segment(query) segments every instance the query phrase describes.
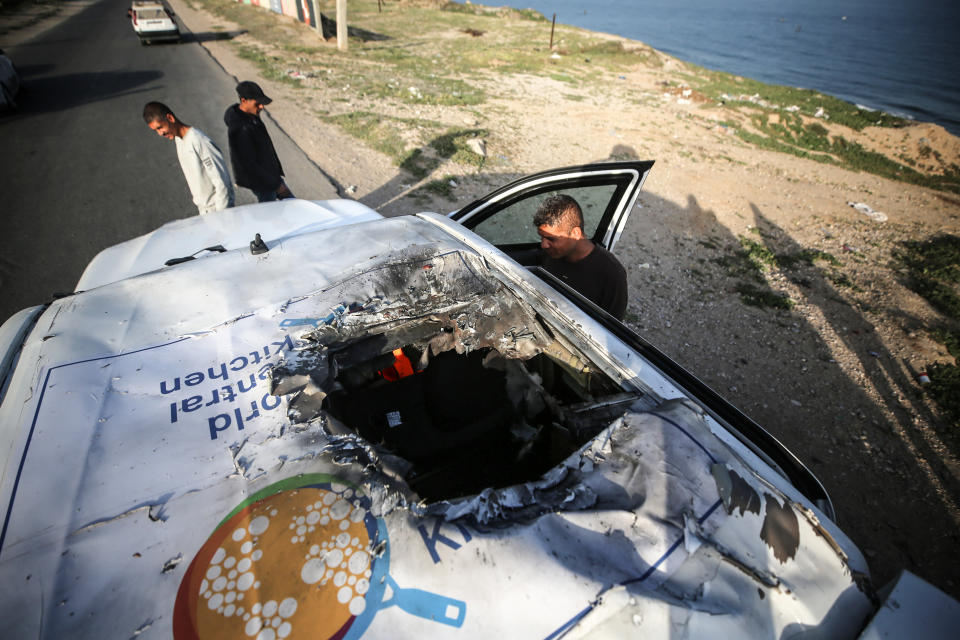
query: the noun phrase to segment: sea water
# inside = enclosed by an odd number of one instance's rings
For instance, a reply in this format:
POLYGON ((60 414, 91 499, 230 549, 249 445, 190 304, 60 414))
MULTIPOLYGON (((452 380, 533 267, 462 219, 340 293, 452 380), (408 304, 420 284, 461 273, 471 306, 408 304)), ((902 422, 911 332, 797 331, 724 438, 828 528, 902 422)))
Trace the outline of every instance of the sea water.
POLYGON ((952 0, 510 0, 512 6, 535 9, 550 19, 556 12, 557 22, 636 39, 678 58, 711 69, 724 71, 766 82, 817 90, 862 106, 921 121, 934 121, 960 136, 960 46, 956 43, 960 24, 960 1, 952 0))

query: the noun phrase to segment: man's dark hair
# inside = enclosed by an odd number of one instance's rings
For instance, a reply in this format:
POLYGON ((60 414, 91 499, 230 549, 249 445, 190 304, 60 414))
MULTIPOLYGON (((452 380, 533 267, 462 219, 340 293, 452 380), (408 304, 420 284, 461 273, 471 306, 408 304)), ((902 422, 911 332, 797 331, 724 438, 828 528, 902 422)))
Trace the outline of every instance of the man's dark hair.
POLYGON ((143 117, 145 122, 149 124, 149 123, 166 119, 167 115, 174 115, 172 111, 165 104, 158 102, 148 102, 143 109, 143 117))
POLYGON ((573 197, 561 194, 547 197, 539 206, 534 215, 534 226, 539 227, 544 225, 551 226, 557 226, 566 222, 573 222, 573 226, 583 229, 584 223, 581 208, 573 197))

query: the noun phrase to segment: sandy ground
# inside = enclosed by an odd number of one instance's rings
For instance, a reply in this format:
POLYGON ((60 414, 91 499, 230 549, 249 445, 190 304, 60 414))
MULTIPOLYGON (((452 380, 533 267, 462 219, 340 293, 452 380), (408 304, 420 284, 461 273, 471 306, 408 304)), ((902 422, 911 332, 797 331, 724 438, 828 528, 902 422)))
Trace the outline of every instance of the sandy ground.
MULTIPOLYGON (((311 113, 357 108, 336 95, 264 80, 228 41, 206 40, 201 43, 236 79, 257 79, 274 100, 269 113, 337 184, 342 196, 356 198, 390 216, 426 210, 448 212, 516 177, 539 170, 615 158, 636 157, 657 161, 615 252, 627 268, 630 284, 629 323, 648 339, 774 434, 818 475, 835 501, 841 526, 866 554, 878 585, 892 579, 900 568, 908 568, 956 597, 960 595, 956 554, 960 537, 958 439, 916 382, 917 372, 933 361, 950 361, 945 349, 926 333, 940 321, 937 312, 907 288, 891 262, 902 241, 928 238, 939 232, 960 234, 960 197, 752 147, 731 134, 720 122, 730 114, 714 113, 666 85, 684 65, 660 53, 664 65, 611 76, 602 95, 542 77, 507 75, 486 90, 491 97, 478 112, 460 108, 377 104, 387 114, 486 128, 487 161, 482 170, 447 163, 428 177, 454 176, 454 201, 408 197, 417 183, 383 156, 311 113), (764 289, 791 295, 797 306, 787 311, 744 305, 735 289, 744 279, 731 274, 729 258, 740 248, 740 237, 760 240, 779 254, 814 249, 833 255, 840 264, 818 263, 766 271, 764 289), (860 201, 887 215, 880 223, 848 205, 860 201)), ((936 125, 920 124, 903 129, 866 129, 857 140, 869 148, 922 158, 920 148, 930 146, 944 162, 960 164, 960 141, 936 125)), ((197 34, 238 27, 172 0, 179 19, 197 34)))

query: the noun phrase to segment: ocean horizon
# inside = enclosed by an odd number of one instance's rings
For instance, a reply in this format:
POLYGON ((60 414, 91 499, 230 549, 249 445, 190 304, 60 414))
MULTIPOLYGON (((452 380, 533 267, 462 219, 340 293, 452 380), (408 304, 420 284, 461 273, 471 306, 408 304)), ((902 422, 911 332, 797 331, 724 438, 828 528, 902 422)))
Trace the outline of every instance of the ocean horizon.
POLYGON ((510 0, 513 7, 534 9, 550 19, 556 13, 556 22, 638 40, 672 56, 709 69, 731 73, 768 83, 817 90, 863 107, 918 121, 938 123, 955 135, 960 135, 960 48, 956 44, 956 28, 960 23, 960 3, 949 0, 919 0, 913 4, 894 0, 762 0, 609 0, 599 3, 576 0, 510 0))

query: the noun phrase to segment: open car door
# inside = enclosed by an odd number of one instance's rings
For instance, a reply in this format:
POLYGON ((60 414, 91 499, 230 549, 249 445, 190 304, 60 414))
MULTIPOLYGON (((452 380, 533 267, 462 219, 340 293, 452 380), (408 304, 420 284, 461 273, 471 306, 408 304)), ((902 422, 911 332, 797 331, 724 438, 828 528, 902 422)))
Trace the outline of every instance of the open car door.
POLYGON ((597 244, 611 251, 620 236, 645 180, 654 163, 650 161, 623 161, 592 164, 551 170, 522 178, 460 209, 449 216, 501 249, 520 263, 527 266, 538 264, 540 239, 533 224, 533 216, 540 203, 549 196, 563 194, 571 196, 580 204, 584 218, 584 234, 597 244))
POLYGON ((516 260, 591 316, 637 352, 644 359, 669 378, 747 447, 784 476, 830 518, 836 520, 834 507, 825 489, 813 473, 774 437, 718 394, 620 321, 611 316, 541 267, 540 239, 533 224, 534 211, 545 198, 560 193, 572 196, 580 204, 584 217, 585 234, 598 244, 610 250, 620 236, 645 180, 653 165, 653 161, 626 161, 594 164, 552 170, 522 178, 468 205, 449 216, 493 244, 516 260))

